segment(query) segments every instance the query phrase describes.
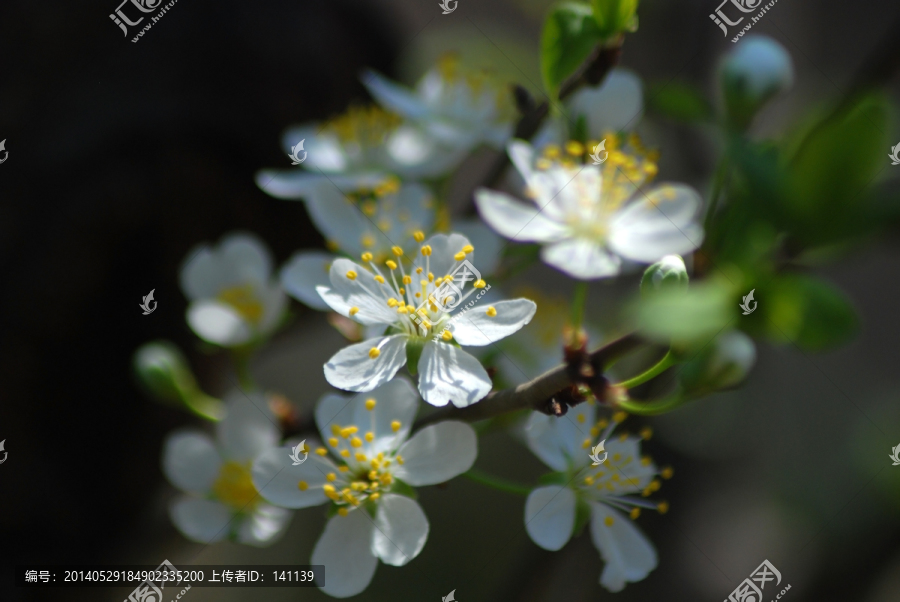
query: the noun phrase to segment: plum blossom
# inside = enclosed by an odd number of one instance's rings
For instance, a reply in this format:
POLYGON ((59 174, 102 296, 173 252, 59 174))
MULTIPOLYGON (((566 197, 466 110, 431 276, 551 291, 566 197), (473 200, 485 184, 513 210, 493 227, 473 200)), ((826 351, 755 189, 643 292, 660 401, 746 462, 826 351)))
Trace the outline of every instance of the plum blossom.
POLYGON ((418 387, 424 399, 432 405, 443 406, 449 403, 462 407, 475 403, 487 395, 493 384, 479 361, 458 346, 487 346, 512 334, 530 322, 536 308, 534 302, 526 299, 507 300, 474 306, 471 311, 452 313, 455 308, 488 285, 471 270, 474 248, 466 237, 459 234, 436 234, 423 243, 425 234, 417 231, 413 238, 422 245, 411 263, 401 246, 393 247, 394 258, 384 261, 384 274, 370 252, 361 257, 367 268, 348 259, 335 259, 330 268, 330 286, 318 286, 319 295, 334 311, 367 327, 385 328, 384 335, 347 347, 335 354, 324 366, 326 380, 335 387, 356 392, 369 391, 391 379, 405 363, 412 375, 419 374, 418 387))
POLYGON ((187 494, 174 500, 169 509, 172 522, 185 537, 194 541, 209 543, 229 539, 255 546, 267 546, 277 541, 287 527, 291 517, 291 512, 264 502, 259 496, 251 478, 251 464, 258 455, 278 444, 280 432, 263 394, 234 391, 225 398, 226 416, 217 423, 215 441, 203 432, 182 430, 172 433, 164 443, 162 469, 169 481, 187 494))
POLYGON ((544 245, 541 254, 543 261, 575 278, 586 280, 618 275, 623 259, 649 264, 668 254, 684 254, 697 248, 702 241, 702 228, 695 220, 701 201, 699 194, 690 187, 679 184, 661 184, 644 193, 638 189, 657 172, 654 153, 642 149, 636 136, 629 136, 627 145, 623 147, 618 136, 610 135, 606 141, 608 160, 601 165, 581 164, 593 144, 571 141, 563 148, 548 144, 541 157, 536 157, 533 148, 521 140, 509 144, 509 157, 527 184, 526 193, 535 204, 528 205, 500 192, 483 189, 476 191, 476 204, 483 219, 501 235, 519 242, 537 242, 544 245))
POLYGON ((270 334, 279 324, 287 303, 287 298, 278 283, 272 276, 272 259, 264 243, 249 233, 236 232, 225 236, 215 248, 202 244, 190 252, 180 271, 181 288, 190 301, 186 316, 189 326, 201 339, 225 347, 233 347, 251 343, 270 334))
POLYGON ((429 523, 420 505, 405 494, 410 487, 442 483, 468 470, 477 456, 477 439, 474 429, 461 421, 447 421, 426 427, 409 438, 419 399, 413 386, 399 377, 367 393, 349 397, 328 393, 318 403, 315 412, 316 425, 327 446, 318 447, 303 464, 293 466, 288 447, 271 449, 260 456, 253 465, 253 481, 268 502, 287 508, 304 508, 328 503, 334 511, 312 553, 311 563, 329 567, 324 593, 340 598, 352 596, 363 591, 371 581, 379 560, 393 566, 404 566, 421 552, 428 537, 429 523))
MULTIPOLYGON (((589 509, 591 538, 605 564, 600 580, 601 585, 613 592, 621 591, 627 583, 640 581, 656 568, 658 560, 654 547, 633 523, 639 516, 642 507, 665 513, 668 509, 667 501, 657 503, 644 499, 662 486, 656 476, 672 477, 671 468, 658 470, 651 459, 640 455, 640 439, 623 433, 614 439, 610 439, 616 426, 626 418, 625 412, 614 413, 611 424, 605 418, 595 422, 595 401, 588 401, 559 418, 533 413, 525 429, 527 445, 542 461, 557 472, 559 484, 538 487, 528 496, 525 507, 525 528, 532 540, 542 548, 553 551, 561 549, 572 536, 576 526, 576 508, 589 509), (589 453, 595 442, 605 441, 606 460, 598 466, 593 466, 589 453)), ((648 428, 642 432, 643 439, 651 436, 648 428)))

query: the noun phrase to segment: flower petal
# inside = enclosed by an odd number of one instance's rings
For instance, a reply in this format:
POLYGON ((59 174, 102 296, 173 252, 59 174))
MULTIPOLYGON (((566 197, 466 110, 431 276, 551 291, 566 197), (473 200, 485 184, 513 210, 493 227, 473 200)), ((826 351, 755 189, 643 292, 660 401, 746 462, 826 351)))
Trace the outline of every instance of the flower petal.
POLYGON ((652 545, 629 517, 603 504, 592 502, 590 531, 592 539, 606 564, 600 578, 600 583, 611 592, 621 591, 628 582, 636 582, 646 578, 650 571, 654 570, 658 563, 657 553, 652 545), (612 525, 606 526, 607 518, 612 518, 612 525))
POLYGON ((312 553, 310 564, 317 565, 326 565, 327 569, 326 583, 321 589, 331 597, 344 598, 363 592, 369 584, 377 567, 378 560, 371 551, 374 527, 372 520, 363 509, 358 509, 345 516, 336 515, 329 520, 312 553))
POLYGON ((428 341, 425 345, 418 364, 419 378, 419 390, 425 400, 431 405, 443 406, 450 402, 457 407, 463 407, 473 404, 487 395, 492 387, 492 381, 478 360, 458 347, 439 341, 428 341))
POLYGON ((379 284, 372 273, 349 259, 339 258, 332 263, 329 273, 330 287, 321 287, 317 289, 323 300, 335 311, 365 325, 382 324, 386 325, 391 324, 397 319, 396 311, 388 306, 385 297, 389 295, 387 285, 379 284), (351 310, 355 307, 356 311, 351 310))
POLYGON ((409 89, 395 83, 373 71, 367 70, 361 76, 362 82, 380 105, 389 110, 412 120, 423 118, 428 114, 429 110, 423 101, 409 89))
POLYGON ((503 239, 478 218, 454 220, 453 229, 468 238, 475 249, 471 261, 478 266, 480 273, 488 275, 493 274, 500 262, 505 243, 503 239))
POLYGON ((397 453, 404 458, 404 463, 393 472, 394 476, 413 486, 433 485, 447 481, 470 469, 477 457, 477 437, 473 428, 467 424, 457 421, 445 421, 438 424, 429 426, 416 433, 412 438, 401 446, 397 453))
POLYGON ((595 406, 590 403, 583 403, 572 409, 562 417, 549 416, 538 412, 532 412, 525 429, 526 438, 529 449, 551 468, 558 471, 563 471, 590 463, 589 450, 583 447, 584 440, 590 437, 590 429, 593 425, 595 417, 595 406))
POLYGON ((571 537, 575 521, 576 499, 574 492, 566 487, 554 485, 537 488, 530 493, 525 503, 525 528, 532 540, 539 546, 545 549, 553 551, 559 550, 568 542, 571 537))
POLYGON ((575 278, 586 280, 613 276, 619 273, 620 259, 610 254, 597 242, 579 238, 566 240, 543 248, 541 254, 543 261, 552 266, 575 278))
POLYGON ((370 443, 366 443, 363 450, 371 455, 397 449, 408 437, 418 408, 419 398, 418 392, 409 381, 402 377, 398 377, 366 393, 362 393, 351 398, 334 394, 326 394, 318 403, 315 410, 316 424, 323 438, 332 437, 331 426, 335 424, 341 427, 358 426, 361 438, 365 432, 373 432, 374 440, 370 443), (376 404, 371 411, 366 408, 366 401, 370 399, 374 399, 376 404), (394 421, 401 423, 396 433, 391 426, 394 421))
POLYGON ((328 253, 317 251, 302 251, 294 254, 280 271, 280 282, 285 291, 293 297, 312 308, 321 311, 329 311, 330 307, 317 292, 316 286, 330 286, 329 270, 331 265, 337 256, 328 253))
POLYGON ((207 244, 200 245, 192 250, 180 270, 180 284, 186 296, 192 300, 214 297, 224 288, 236 285, 250 283, 259 284, 267 282, 271 274, 272 264, 266 245, 255 235, 245 232, 234 232, 222 238, 217 246, 211 247, 207 244))
POLYGON ((699 194, 690 187, 676 184, 659 186, 637 201, 631 203, 615 214, 610 223, 609 246, 621 256, 640 262, 651 263, 669 254, 684 254, 698 248, 703 239, 702 227, 694 221, 702 201, 699 194))
POLYGON ((231 306, 222 302, 210 300, 200 300, 191 303, 187 309, 186 320, 191 329, 201 338, 205 341, 225 347, 230 347, 239 345, 249 341, 253 334, 253 330, 248 322, 231 306))
POLYGON ((316 189, 324 183, 328 183, 342 191, 350 192, 362 188, 371 188, 384 180, 384 173, 372 171, 365 171, 346 174, 338 174, 334 173, 327 175, 317 171, 313 172, 297 169, 285 170, 262 170, 257 173, 255 179, 257 186, 272 197, 287 200, 307 199, 315 193, 316 189))
POLYGON ((403 566, 417 556, 425 545, 429 531, 429 523, 422 509, 416 501, 404 496, 389 493, 382 497, 375 516, 375 527, 370 550, 385 563, 394 566, 403 566))
POLYGON ((293 513, 288 510, 266 504, 260 504, 253 512, 242 521, 237 530, 237 538, 240 543, 261 547, 268 546, 279 540, 286 530, 292 517, 293 513))
POLYGON ((230 460, 243 461, 251 460, 261 453, 275 446, 280 438, 280 429, 274 416, 268 406, 266 396, 258 392, 246 393, 240 390, 233 390, 225 396, 226 415, 216 426, 217 438, 223 457, 230 460))
POLYGON ((208 492, 219 473, 222 462, 214 443, 207 435, 199 432, 182 431, 173 433, 167 437, 163 447, 162 469, 169 481, 183 491, 201 494, 208 492))
POLYGON ((298 152, 298 157, 303 158, 303 152, 306 151, 306 158, 303 162, 303 168, 310 170, 320 170, 327 173, 346 173, 351 167, 349 161, 338 136, 330 132, 323 132, 322 124, 308 123, 303 125, 289 127, 283 134, 281 139, 283 152, 289 155, 295 145, 303 141, 303 151, 298 152))
POLYGON ((643 108, 642 86, 640 78, 629 70, 617 68, 611 71, 599 87, 583 87, 575 93, 567 103, 572 116, 585 115, 589 136, 596 137, 607 131, 615 132, 633 129, 640 119, 643 108))
POLYGON ((324 366, 325 377, 332 386, 354 392, 369 391, 389 381, 406 362, 407 335, 394 335, 376 339, 372 339, 344 348, 333 356, 324 366), (379 355, 373 359, 370 355, 371 349, 379 349, 379 355))
POLYGON ((535 207, 523 203, 503 193, 481 188, 475 191, 476 205, 483 220, 500 234, 505 237, 520 242, 551 242, 561 239, 568 230, 565 226, 552 220, 535 207))
POLYGON ((489 306, 476 307, 464 313, 460 312, 454 315, 449 325, 449 329, 459 344, 466 346, 483 346, 492 344, 516 332, 530 322, 536 311, 536 305, 533 301, 526 299, 517 299, 496 302, 489 306), (488 313, 492 307, 493 312, 488 313))
POLYGON ((466 246, 471 244, 468 238, 457 233, 448 234, 434 234, 423 243, 432 248, 432 253, 427 262, 421 255, 414 260, 414 267, 422 267, 424 272, 430 271, 437 277, 448 275, 458 263, 453 256, 466 246), (426 265, 430 266, 430 270, 426 270, 426 265))
MULTIPOLYGON (((369 237, 375 248, 388 248, 393 244, 387 233, 380 230, 370 218, 366 216, 358 206, 347 198, 342 190, 332 181, 325 181, 316 186, 307 199, 306 207, 313 222, 327 239, 337 244, 339 248, 349 255, 358 257, 363 250, 363 238, 369 237)), ((383 175, 380 181, 385 180, 383 175)))
POLYGON ((326 483, 326 474, 337 471, 337 466, 327 457, 321 457, 314 453, 310 453, 306 461, 298 465, 294 465, 290 457, 291 447, 279 447, 268 450, 257 457, 253 464, 251 473, 254 486, 263 498, 269 502, 285 508, 302 508, 320 505, 328 501, 321 487, 326 483), (300 490, 299 485, 302 482, 306 483, 306 489, 300 490))
POLYGON ((231 522, 233 517, 231 509, 221 503, 215 501, 184 496, 173 501, 169 508, 170 518, 177 529, 188 539, 203 543, 212 543, 226 538, 229 534, 232 526, 231 522))

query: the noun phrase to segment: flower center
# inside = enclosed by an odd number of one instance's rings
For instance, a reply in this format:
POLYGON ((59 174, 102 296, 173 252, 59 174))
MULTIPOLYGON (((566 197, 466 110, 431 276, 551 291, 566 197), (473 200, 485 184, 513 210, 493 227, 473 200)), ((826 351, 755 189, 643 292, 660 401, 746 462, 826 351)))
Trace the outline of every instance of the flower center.
POLYGON ((263 314, 263 305, 256 295, 253 286, 249 284, 244 284, 224 289, 218 294, 218 299, 232 306, 243 317, 249 322, 255 325, 259 323, 263 314))
POLYGON ((324 129, 331 131, 344 143, 352 143, 368 147, 374 147, 383 144, 386 138, 403 121, 400 117, 375 106, 367 106, 365 107, 351 107, 346 113, 327 122, 324 129))
POLYGON ((237 510, 247 510, 249 506, 254 505, 258 497, 258 493, 252 482, 250 467, 250 462, 242 463, 230 461, 223 464, 218 477, 212 486, 212 491, 219 500, 237 510))

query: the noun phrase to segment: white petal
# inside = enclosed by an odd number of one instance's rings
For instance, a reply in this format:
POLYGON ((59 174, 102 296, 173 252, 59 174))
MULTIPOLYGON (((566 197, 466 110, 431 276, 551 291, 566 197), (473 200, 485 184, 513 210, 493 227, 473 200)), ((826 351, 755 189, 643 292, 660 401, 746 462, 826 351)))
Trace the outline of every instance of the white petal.
POLYGON ((553 551, 559 550, 568 542, 571 537, 575 521, 576 499, 574 492, 566 487, 554 485, 537 488, 530 493, 525 504, 525 528, 532 540, 542 548, 553 551))
POLYGON ((652 545, 629 517, 603 504, 591 503, 591 521, 590 528, 592 539, 605 563, 599 582, 611 592, 621 591, 628 582, 636 582, 645 578, 658 564, 657 553, 652 545), (612 526, 605 525, 607 517, 612 517, 612 526))
POLYGON ((597 137, 608 131, 632 130, 639 121, 643 108, 642 86, 640 78, 629 70, 617 68, 611 71, 599 87, 583 87, 572 96, 568 103, 572 115, 584 115, 587 122, 589 137, 597 137))
POLYGON ((375 279, 375 275, 349 259, 340 258, 333 262, 329 272, 330 287, 317 289, 323 300, 335 311, 365 325, 382 324, 389 325, 397 320, 396 310, 389 307, 385 299, 388 290, 387 285, 381 285, 375 279), (351 311, 354 307, 358 309, 351 315, 351 311), (357 274, 351 279, 348 274, 357 274))
MULTIPOLYGON (((616 494, 626 494, 641 491, 654 479, 657 473, 657 467, 651 462, 645 465, 641 461, 640 445, 642 440, 634 437, 629 437, 623 442, 617 437, 607 441, 604 447, 611 459, 618 454, 621 458, 616 464, 616 468, 612 468, 608 462, 604 466, 610 468, 613 474, 618 473, 620 478, 616 483, 616 494), (636 478, 636 482, 631 482, 636 478)), ((602 491, 597 493, 599 498, 603 495, 602 491)))
POLYGON ((333 181, 324 181, 315 187, 307 199, 306 205, 311 219, 326 239, 334 241, 340 249, 349 255, 358 257, 363 250, 362 240, 365 235, 372 238, 375 248, 389 248, 393 243, 386 232, 381 231, 370 218, 366 216, 354 202, 350 201, 333 181))
POLYGON ((311 451, 306 461, 298 465, 294 465, 290 457, 291 447, 279 447, 270 449, 257 457, 252 466, 252 476, 253 484, 262 497, 271 503, 287 508, 302 508, 320 505, 327 502, 322 487, 326 482, 326 474, 337 471, 337 466, 326 457, 319 456, 311 451), (299 485, 301 481, 307 483, 307 488, 301 492, 299 485))
POLYGON ((222 302, 210 300, 200 300, 191 303, 187 310, 186 319, 191 329, 201 338, 208 342, 225 347, 237 346, 250 340, 253 334, 253 330, 250 324, 230 305, 222 302))
MULTIPOLYGON (((423 244, 432 247, 432 254, 429 260, 430 270, 436 278, 449 274, 451 270, 458 262, 454 259, 454 255, 459 252, 466 246, 471 244, 468 238, 457 233, 448 234, 435 234, 428 238, 423 244)), ((420 256, 414 262, 415 267, 426 268, 426 261, 420 256)), ((475 274, 476 279, 481 276, 475 274)))
POLYGON ((335 134, 328 132, 323 132, 322 124, 311 123, 303 125, 291 127, 286 130, 282 137, 282 148, 285 154, 290 154, 292 148, 303 140, 303 149, 297 156, 303 158, 303 151, 307 153, 306 159, 302 162, 303 168, 310 170, 320 170, 327 173, 347 172, 351 167, 347 156, 339 139, 335 134))
POLYGON ((384 173, 372 171, 363 171, 347 174, 332 174, 325 175, 317 170, 312 172, 298 169, 286 170, 262 170, 256 174, 255 180, 258 187, 271 196, 281 199, 291 200, 306 199, 315 193, 316 189, 324 183, 328 183, 342 191, 350 192, 362 188, 371 188, 384 180, 384 173))
POLYGON ((565 235, 567 228, 561 224, 552 220, 535 207, 516 200, 506 194, 482 188, 475 191, 476 205, 484 221, 500 234, 518 242, 550 242, 558 240, 565 235))
POLYGON ((423 510, 414 499, 395 494, 385 494, 379 503, 375 518, 375 528, 372 541, 372 552, 387 564, 394 566, 403 566, 417 556, 425 545, 429 531, 429 524, 423 510))
POLYGON ((584 440, 590 437, 590 430, 595 418, 595 407, 589 403, 583 403, 573 408, 562 417, 549 416, 538 412, 532 412, 525 429, 526 438, 529 449, 550 467, 557 471, 562 471, 589 463, 589 450, 583 447, 584 440))
POLYGON ((614 276, 619 272, 620 261, 618 257, 610 254, 598 243, 594 241, 579 238, 562 241, 543 248, 541 254, 543 261, 575 278, 585 280, 614 276))
POLYGON ((412 120, 418 119, 427 115, 429 109, 420 98, 407 88, 395 83, 373 71, 369 70, 363 73, 361 80, 378 103, 389 110, 412 120))
POLYGON ((505 246, 504 240, 478 218, 453 220, 453 230, 459 232, 469 239, 475 250, 472 255, 472 263, 476 265, 481 273, 489 275, 494 273, 500 262, 502 253, 505 246))
POLYGON ((536 305, 533 301, 526 299, 517 299, 496 302, 490 306, 484 305, 477 305, 464 313, 458 312, 454 315, 449 328, 458 343, 465 346, 483 346, 492 344, 516 332, 530 322, 536 311, 536 305), (491 307, 495 309, 495 314, 492 318, 487 311, 491 307))
POLYGON ((310 307, 320 311, 326 311, 330 309, 316 290, 317 286, 330 286, 329 269, 336 256, 328 253, 317 251, 302 251, 294 254, 280 271, 280 277, 281 285, 288 294, 310 307))
POLYGON ((186 538, 203 543, 212 543, 226 538, 231 533, 233 515, 231 509, 221 503, 215 501, 188 497, 180 497, 172 502, 169 508, 170 517, 174 525, 186 538))
POLYGON ((273 280, 256 288, 255 293, 262 306, 263 311, 256 328, 256 335, 260 336, 269 334, 275 330, 281 323, 288 303, 288 299, 278 280, 273 280))
POLYGON ((404 458, 404 462, 393 473, 396 477, 413 486, 433 485, 447 481, 470 469, 477 457, 477 437, 473 428, 467 424, 457 421, 445 421, 438 424, 429 426, 418 432, 397 451, 404 458))
POLYGON ((611 220, 609 245, 619 255, 640 262, 651 263, 668 254, 685 254, 699 247, 703 239, 702 227, 694 221, 701 203, 700 195, 690 187, 682 185, 664 185, 653 189, 645 196, 621 209, 611 220))
POLYGON ((222 238, 218 245, 214 247, 203 245, 194 248, 189 254, 180 271, 181 286, 187 297, 192 300, 214 297, 223 289, 232 286, 249 283, 258 284, 268 281, 271 273, 272 262, 265 244, 253 234, 245 232, 234 232, 222 238))
POLYGON ((533 172, 534 156, 534 149, 529 143, 522 140, 512 140, 507 146, 507 150, 510 160, 519 172, 523 179, 527 182, 529 181, 533 172))
POLYGON ((455 169, 466 155, 466 148, 450 148, 440 143, 424 129, 410 125, 403 125, 389 135, 384 145, 385 149, 386 168, 406 178, 430 178, 442 175, 455 169))
POLYGON ((354 392, 369 391, 389 381, 406 362, 406 335, 393 335, 377 339, 372 339, 344 348, 333 356, 324 366, 324 373, 329 383, 338 388, 354 392), (381 352, 374 360, 370 356, 370 350, 376 348, 381 352))
POLYGON ((205 493, 209 491, 218 475, 222 462, 213 442, 209 437, 202 433, 182 431, 171 434, 164 443, 162 464, 163 472, 171 483, 183 491, 195 493, 205 493))
POLYGON ((419 390, 425 400, 431 405, 443 406, 450 402, 457 407, 463 407, 473 404, 486 396, 492 388, 492 383, 487 373, 476 358, 459 348, 441 341, 428 341, 425 345, 418 364, 419 380, 419 390))
POLYGON ((223 455, 227 459, 245 462, 254 459, 257 455, 275 446, 280 438, 280 429, 273 414, 269 408, 264 394, 257 392, 246 393, 240 390, 233 390, 225 397, 226 415, 216 426, 217 440, 223 455))
POLYGON ((374 440, 371 444, 366 443, 363 451, 370 454, 396 450, 408 436, 418 408, 419 394, 406 378, 398 377, 370 391, 351 397, 327 393, 318 403, 315 410, 316 425, 324 438, 332 437, 331 426, 335 424, 341 427, 356 426, 360 429, 359 437, 363 437, 364 432, 373 432, 374 440), (367 399, 374 399, 377 403, 371 411, 366 408, 367 399), (395 421, 400 422, 400 427, 395 433, 390 425, 395 421))
POLYGON ((292 517, 292 511, 266 504, 260 504, 250 515, 244 518, 237 530, 237 538, 240 543, 261 547, 270 545, 279 540, 286 530, 292 517))
POLYGON ((374 527, 373 521, 366 513, 364 509, 358 509, 345 516, 336 515, 329 520, 312 553, 310 564, 327 566, 327 572, 323 592, 333 597, 344 598, 355 595, 365 590, 372 578, 377 567, 378 559, 372 553, 371 549, 374 527))

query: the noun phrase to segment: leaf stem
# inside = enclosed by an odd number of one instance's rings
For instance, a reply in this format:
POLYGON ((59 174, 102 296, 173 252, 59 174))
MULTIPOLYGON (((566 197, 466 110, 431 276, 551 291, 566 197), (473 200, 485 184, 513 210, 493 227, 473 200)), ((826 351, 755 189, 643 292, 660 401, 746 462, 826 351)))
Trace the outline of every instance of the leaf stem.
POLYGON ((572 328, 575 337, 579 333, 583 321, 588 289, 588 285, 586 281, 577 281, 575 288, 572 305, 572 328))
POLYGON ((670 349, 661 360, 644 372, 632 378, 615 384, 614 386, 630 389, 644 383, 657 376, 676 363, 677 363, 673 352, 670 349))
POLYGON ((532 488, 526 486, 520 485, 506 481, 485 473, 473 468, 461 475, 471 480, 490 487, 503 491, 519 495, 526 496, 531 493, 532 488))
POLYGON ((676 409, 690 400, 680 392, 676 392, 669 396, 661 399, 648 401, 618 400, 615 404, 623 410, 631 414, 646 416, 664 414, 676 409))

